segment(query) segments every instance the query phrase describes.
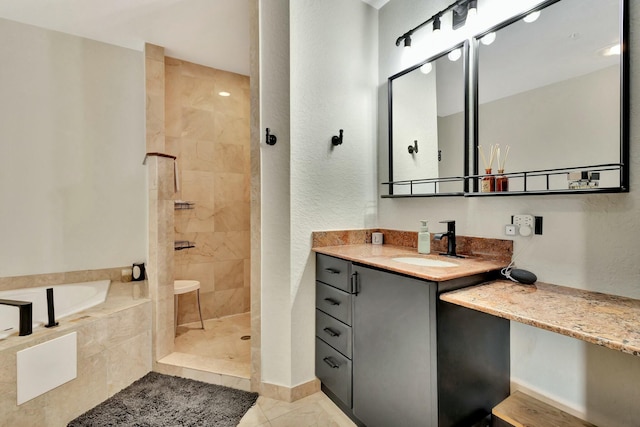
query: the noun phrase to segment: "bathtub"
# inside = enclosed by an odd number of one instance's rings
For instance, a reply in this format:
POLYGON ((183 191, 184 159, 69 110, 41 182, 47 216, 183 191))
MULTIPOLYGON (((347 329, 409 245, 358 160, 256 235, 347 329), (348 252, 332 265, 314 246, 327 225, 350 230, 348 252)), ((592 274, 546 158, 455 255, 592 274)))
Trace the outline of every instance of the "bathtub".
MULTIPOLYGON (((0 299, 5 299, 25 301, 33 302, 33 329, 48 323, 46 289, 50 287, 54 288, 54 304, 56 320, 87 309, 104 302, 106 299, 111 281, 107 280, 95 281, 71 284, 67 284, 44 287, 27 288, 4 291, 0 291, 0 299)), ((18 307, 0 305, 0 340, 12 335, 17 335, 19 330, 19 322, 18 307)))

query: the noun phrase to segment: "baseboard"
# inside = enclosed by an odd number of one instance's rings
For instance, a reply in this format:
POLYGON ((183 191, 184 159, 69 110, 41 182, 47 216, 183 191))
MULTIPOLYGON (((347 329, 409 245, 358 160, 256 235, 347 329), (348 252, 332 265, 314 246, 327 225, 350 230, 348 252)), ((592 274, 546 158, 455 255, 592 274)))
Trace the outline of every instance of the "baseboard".
POLYGON ((550 397, 535 389, 525 384, 519 383, 512 380, 510 383, 510 390, 512 394, 516 391, 520 391, 532 397, 557 408, 565 412, 583 420, 587 420, 586 410, 581 410, 575 406, 571 406, 560 398, 550 397))
POLYGON ((316 378, 308 382, 295 386, 291 388, 284 386, 262 382, 260 386, 259 394, 262 396, 287 402, 293 402, 313 394, 320 391, 320 381, 316 378))

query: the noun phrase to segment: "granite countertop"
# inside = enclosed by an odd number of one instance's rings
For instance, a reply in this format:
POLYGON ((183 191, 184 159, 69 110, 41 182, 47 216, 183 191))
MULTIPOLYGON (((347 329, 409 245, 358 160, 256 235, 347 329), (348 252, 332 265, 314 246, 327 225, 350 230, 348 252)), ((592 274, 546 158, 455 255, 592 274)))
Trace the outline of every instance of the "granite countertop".
POLYGON ((539 282, 534 285, 523 285, 504 280, 500 280, 441 294, 440 299, 444 301, 568 336, 640 357, 640 300, 600 293, 539 282))
POLYGON ((506 266, 508 262, 472 256, 461 258, 448 257, 434 254, 426 255, 418 253, 415 248, 387 245, 375 245, 366 243, 364 244, 351 244, 331 246, 315 247, 312 250, 318 253, 328 255, 358 263, 427 280, 441 282, 450 280, 498 270, 506 266), (456 267, 431 267, 414 265, 392 260, 397 257, 421 257, 441 260, 458 264, 456 267))

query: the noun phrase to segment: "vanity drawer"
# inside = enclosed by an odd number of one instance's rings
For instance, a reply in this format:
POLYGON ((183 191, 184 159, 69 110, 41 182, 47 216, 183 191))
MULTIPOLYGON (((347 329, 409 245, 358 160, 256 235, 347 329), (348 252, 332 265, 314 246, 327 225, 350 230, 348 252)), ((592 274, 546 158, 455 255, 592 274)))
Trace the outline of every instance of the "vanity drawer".
POLYGON ((350 326, 352 322, 352 312, 351 295, 345 292, 320 282, 316 282, 316 308, 350 326))
POLYGON ((316 310, 316 336, 347 357, 351 360, 352 354, 352 328, 328 315, 319 310, 316 310))
POLYGON ((320 339, 316 337, 316 356, 315 365, 316 375, 324 385, 328 388, 344 403, 350 408, 352 404, 352 362, 320 339))
POLYGON ((323 282, 343 290, 346 292, 350 292, 350 262, 348 261, 321 254, 317 254, 316 259, 316 280, 323 282))

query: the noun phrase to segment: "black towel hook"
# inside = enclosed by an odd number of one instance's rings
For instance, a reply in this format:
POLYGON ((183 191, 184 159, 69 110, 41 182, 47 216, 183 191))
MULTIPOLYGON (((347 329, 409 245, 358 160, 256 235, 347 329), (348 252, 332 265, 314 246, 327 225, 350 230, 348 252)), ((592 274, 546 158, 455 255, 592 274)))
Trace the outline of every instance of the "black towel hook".
POLYGON ((277 139, 276 135, 272 134, 270 134, 270 129, 268 128, 266 128, 266 141, 265 139, 266 144, 272 146, 276 144, 277 140, 277 139))
POLYGON ((341 145, 343 141, 343 129, 340 129, 339 132, 339 136, 335 136, 335 134, 332 138, 332 142, 333 146, 341 145))
POLYGON ((418 144, 417 140, 414 140, 414 144, 413 146, 411 145, 408 146, 408 152, 411 154, 418 153, 418 144))

